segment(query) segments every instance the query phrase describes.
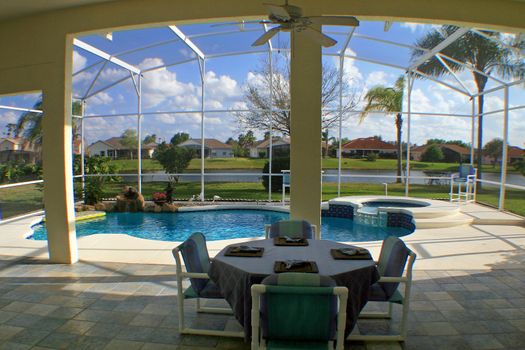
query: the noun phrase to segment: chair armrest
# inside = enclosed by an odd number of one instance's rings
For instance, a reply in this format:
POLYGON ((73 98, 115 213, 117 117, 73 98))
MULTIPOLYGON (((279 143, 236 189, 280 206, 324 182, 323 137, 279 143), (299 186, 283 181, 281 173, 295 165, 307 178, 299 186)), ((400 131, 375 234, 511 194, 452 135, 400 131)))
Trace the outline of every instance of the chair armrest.
POLYGON ((209 279, 209 275, 206 273, 187 272, 182 272, 181 277, 193 278, 202 279, 209 279))
POLYGON ((401 277, 393 277, 383 276, 377 281, 382 283, 399 282, 407 282, 408 280, 408 278, 403 276, 401 277))

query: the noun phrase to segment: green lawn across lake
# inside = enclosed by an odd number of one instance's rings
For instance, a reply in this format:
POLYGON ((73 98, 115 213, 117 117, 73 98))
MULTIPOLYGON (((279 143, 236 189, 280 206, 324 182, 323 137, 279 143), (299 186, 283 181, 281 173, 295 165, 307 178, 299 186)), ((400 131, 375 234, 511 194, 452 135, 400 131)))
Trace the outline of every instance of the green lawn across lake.
MULTIPOLYGON (((267 159, 237 158, 215 158, 213 159, 205 159, 205 169, 214 170, 239 170, 243 169, 252 170, 262 170, 267 159)), ((344 158, 342 162, 342 169, 359 170, 395 170, 398 162, 394 159, 379 159, 375 161, 368 161, 364 159, 356 159, 344 158)), ((457 171, 459 163, 432 163, 411 161, 411 169, 424 171, 449 172, 457 171)), ((118 172, 123 173, 135 173, 137 170, 137 160, 120 159, 111 161, 117 166, 118 172)), ((163 169, 160 163, 153 159, 142 159, 142 166, 143 172, 162 171, 163 169)), ((323 169, 338 169, 338 160, 335 158, 324 158, 322 161, 323 169)), ((196 171, 200 170, 201 163, 201 159, 193 159, 188 167, 188 170, 196 171)), ((486 166, 482 167, 484 172, 499 172, 499 167, 486 166)), ((508 166, 508 172, 515 172, 514 167, 508 166)))

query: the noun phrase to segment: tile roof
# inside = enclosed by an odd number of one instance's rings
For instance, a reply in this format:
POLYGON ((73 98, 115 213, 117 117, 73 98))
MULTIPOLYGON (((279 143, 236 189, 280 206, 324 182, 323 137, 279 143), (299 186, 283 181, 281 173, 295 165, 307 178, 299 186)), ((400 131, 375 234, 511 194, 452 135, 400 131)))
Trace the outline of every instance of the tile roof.
POLYGON ((365 138, 359 138, 352 140, 348 142, 343 145, 343 149, 360 150, 397 150, 396 146, 390 143, 380 140, 375 137, 369 137, 365 138))
MULTIPOLYGON (((230 149, 233 147, 230 145, 222 142, 216 139, 212 138, 205 138, 204 141, 206 147, 214 149, 230 149)), ((201 139, 190 139, 186 141, 185 141, 180 144, 180 146, 195 145, 200 145, 201 141, 201 139)))

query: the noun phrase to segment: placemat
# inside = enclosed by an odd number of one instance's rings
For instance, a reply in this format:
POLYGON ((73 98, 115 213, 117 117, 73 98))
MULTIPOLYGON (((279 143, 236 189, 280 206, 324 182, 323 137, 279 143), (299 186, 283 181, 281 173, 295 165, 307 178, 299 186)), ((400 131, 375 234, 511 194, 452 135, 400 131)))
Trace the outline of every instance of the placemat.
POLYGON ((372 260, 372 257, 370 253, 364 254, 348 255, 340 252, 339 249, 331 249, 330 252, 333 258, 337 260, 372 260))
POLYGON ((260 250, 251 252, 247 251, 243 251, 237 246, 233 246, 228 248, 224 254, 225 256, 242 257, 262 257, 264 252, 264 248, 262 247, 256 247, 260 250))
POLYGON ((308 240, 304 238, 301 238, 301 241, 295 242, 287 242, 285 237, 274 237, 274 245, 277 246, 308 246, 308 240))
POLYGON ((294 266, 290 267, 292 268, 286 269, 286 262, 284 261, 276 261, 274 265, 274 273, 293 272, 314 273, 318 273, 318 268, 316 262, 312 261, 307 261, 302 265, 294 266))

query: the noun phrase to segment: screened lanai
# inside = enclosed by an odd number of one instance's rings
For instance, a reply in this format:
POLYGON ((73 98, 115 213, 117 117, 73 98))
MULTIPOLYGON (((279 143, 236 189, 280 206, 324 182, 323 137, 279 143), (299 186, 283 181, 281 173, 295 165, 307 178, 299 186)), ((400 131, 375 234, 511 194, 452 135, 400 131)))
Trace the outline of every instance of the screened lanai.
MULTIPOLYGON (((283 132, 279 115, 289 113, 289 104, 279 101, 285 75, 289 74, 290 34, 282 31, 264 45, 255 47, 252 43, 273 26, 252 21, 241 21, 159 27, 136 30, 108 32, 74 38, 73 73, 73 99, 81 108, 74 109, 74 142, 80 161, 75 170, 76 189, 85 186, 85 179, 90 176, 120 178, 119 186, 114 185, 108 196, 115 196, 123 184, 134 185, 142 192, 143 182, 163 184, 176 177, 193 183, 193 196, 182 194, 179 199, 196 198, 201 201, 217 196, 222 199, 282 201, 268 186, 267 197, 241 198, 207 189, 207 185, 219 182, 258 182, 266 175, 270 184, 285 173, 271 168, 275 150, 273 143, 289 139, 289 132, 283 132), (154 171, 143 165, 150 157, 127 155, 129 165, 117 174, 88 174, 85 170, 85 157, 91 153, 93 145, 119 136, 127 130, 135 130, 136 145, 127 146, 143 152, 145 136, 155 135, 159 144, 178 132, 186 133, 200 145, 198 162, 194 161, 192 170, 176 174, 154 171), (207 139, 230 139, 251 129, 257 141, 266 135, 268 169, 207 169, 207 139), (271 101, 264 110, 247 100, 246 90, 255 85, 263 91, 261 97, 271 101), (258 113, 262 118, 260 127, 242 124, 246 113, 258 113)), ((444 139, 454 136, 465 141, 469 148, 468 162, 476 164, 477 131, 480 115, 484 119, 486 132, 483 144, 496 136, 506 145, 523 146, 523 79, 505 76, 493 70, 481 71, 468 62, 460 62, 446 51, 466 34, 485 39, 508 51, 512 61, 522 63, 521 35, 495 33, 482 28, 458 28, 442 35, 434 46, 425 49, 416 43, 425 34, 440 27, 414 23, 362 21, 358 27, 324 26, 322 32, 338 41, 334 46, 323 48, 324 74, 333 74, 335 90, 323 106, 323 118, 331 122, 322 125, 326 148, 330 139, 335 164, 322 174, 322 182, 333 184, 332 194, 327 194, 324 199, 342 195, 344 182, 371 182, 388 193, 388 184, 401 180, 406 197, 410 195, 411 184, 445 183, 450 176, 444 173, 413 171, 411 149, 422 142, 418 130, 424 128, 444 139), (344 142, 359 136, 382 135, 393 141, 393 114, 402 114, 403 170, 401 174, 363 174, 345 168, 344 142), (376 85, 392 85, 398 76, 405 76, 403 110, 395 112, 372 111, 369 121, 360 121, 366 92, 376 85), (435 59, 445 70, 445 74, 431 76, 424 67, 435 59), (478 93, 473 74, 487 81, 483 91, 478 93), (479 109, 479 96, 485 99, 485 108, 481 115, 479 109), (452 103, 443 103, 442 91, 447 91, 452 103)), ((506 190, 524 190, 521 180, 507 181, 508 147, 502 147, 500 158, 500 171, 477 180, 492 189, 488 202, 504 211, 506 190)), ((41 97, 36 94, 18 98, 3 98, 0 109, 18 116, 28 113, 39 114, 36 103, 41 97)), ((117 152, 102 154, 116 158, 117 152)))

